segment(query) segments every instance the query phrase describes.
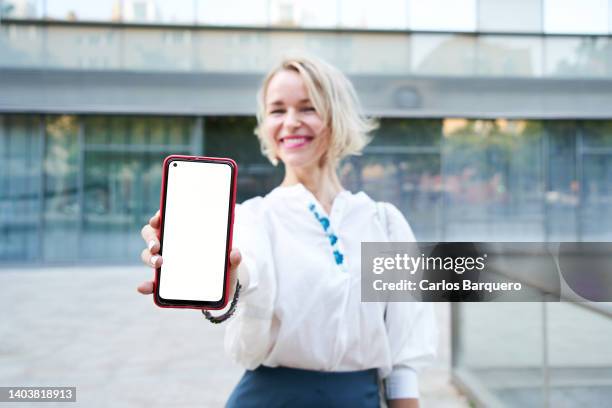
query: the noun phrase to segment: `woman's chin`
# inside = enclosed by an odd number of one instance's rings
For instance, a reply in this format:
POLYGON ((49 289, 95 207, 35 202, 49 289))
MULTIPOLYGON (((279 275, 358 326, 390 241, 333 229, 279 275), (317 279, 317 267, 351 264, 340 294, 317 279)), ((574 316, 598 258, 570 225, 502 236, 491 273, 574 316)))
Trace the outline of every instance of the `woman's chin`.
POLYGON ((310 168, 315 167, 319 161, 317 158, 311 156, 305 157, 301 155, 293 154, 283 155, 280 160, 283 162, 286 168, 290 168, 298 171, 303 170, 310 168))

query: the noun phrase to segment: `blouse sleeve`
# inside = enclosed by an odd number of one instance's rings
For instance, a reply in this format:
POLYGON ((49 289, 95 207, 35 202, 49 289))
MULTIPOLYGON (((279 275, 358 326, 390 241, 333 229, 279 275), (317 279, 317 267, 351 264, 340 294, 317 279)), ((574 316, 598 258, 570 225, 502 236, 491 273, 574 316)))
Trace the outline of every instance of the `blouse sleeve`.
POLYGON ((239 269, 239 276, 247 272, 249 277, 248 287, 242 289, 240 295, 236 313, 228 322, 225 334, 225 349, 228 355, 237 363, 248 369, 254 369, 264 361, 273 344, 274 304, 276 293, 276 280, 270 242, 265 228, 263 202, 262 198, 256 198, 236 207, 236 213, 233 236, 233 247, 238 248, 243 256, 239 269))
MULTIPOLYGON (((385 379, 386 394, 388 399, 415 398, 419 396, 418 390, 417 371, 432 362, 436 355, 438 336, 438 331, 432 304, 423 302, 391 302, 387 304, 385 322, 387 330, 392 362, 392 371, 385 379)), ((414 242, 415 238, 411 228, 405 218, 397 208, 390 204, 386 204, 389 237, 390 241, 407 242, 414 242)))

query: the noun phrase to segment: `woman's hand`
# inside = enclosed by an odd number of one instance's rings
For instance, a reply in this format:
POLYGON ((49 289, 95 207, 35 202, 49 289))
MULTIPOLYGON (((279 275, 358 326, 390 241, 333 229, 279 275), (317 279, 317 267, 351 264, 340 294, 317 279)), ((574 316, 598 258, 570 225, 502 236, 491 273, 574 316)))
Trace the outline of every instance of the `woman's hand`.
MULTIPOLYGON (((159 268, 163 262, 162 256, 158 254, 160 247, 159 239, 160 231, 160 213, 158 210, 156 213, 142 229, 140 233, 148 248, 144 248, 141 253, 141 258, 144 263, 154 269, 159 268)), ((237 270, 241 260, 241 254, 237 248, 233 248, 230 254, 230 286, 231 290, 230 297, 231 298, 235 289, 237 276, 237 270)), ((148 295, 154 293, 154 281, 146 281, 139 285, 137 289, 141 294, 148 295)))

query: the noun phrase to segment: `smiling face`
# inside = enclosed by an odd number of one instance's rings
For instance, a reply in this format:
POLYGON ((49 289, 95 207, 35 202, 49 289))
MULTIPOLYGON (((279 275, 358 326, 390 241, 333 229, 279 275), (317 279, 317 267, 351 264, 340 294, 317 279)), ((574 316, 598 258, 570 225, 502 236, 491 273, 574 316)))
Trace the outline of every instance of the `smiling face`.
POLYGON ((284 163, 287 169, 303 169, 321 164, 330 143, 330 132, 320 115, 315 109, 302 78, 298 72, 286 69, 278 72, 272 77, 268 84, 265 95, 265 114, 263 125, 268 142, 278 158, 284 163))

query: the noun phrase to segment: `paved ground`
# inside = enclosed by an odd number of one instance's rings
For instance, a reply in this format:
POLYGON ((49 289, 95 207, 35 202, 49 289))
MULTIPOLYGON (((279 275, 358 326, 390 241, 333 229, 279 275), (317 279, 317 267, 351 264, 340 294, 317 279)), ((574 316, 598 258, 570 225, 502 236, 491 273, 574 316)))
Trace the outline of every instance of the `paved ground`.
MULTIPOLYGON (((126 267, 49 268, 39 269, 0 269, 0 386, 77 386, 77 404, 60 404, 46 403, 45 407, 57 406, 108 407, 221 407, 243 371, 224 355, 222 346, 223 328, 207 323, 197 311, 156 308, 150 297, 138 294, 134 288, 152 272, 147 267, 126 267)), ((441 352, 438 362, 423 374, 421 379, 422 407, 467 407, 466 401, 449 383, 449 309, 447 304, 437 304, 441 333, 441 352)))

